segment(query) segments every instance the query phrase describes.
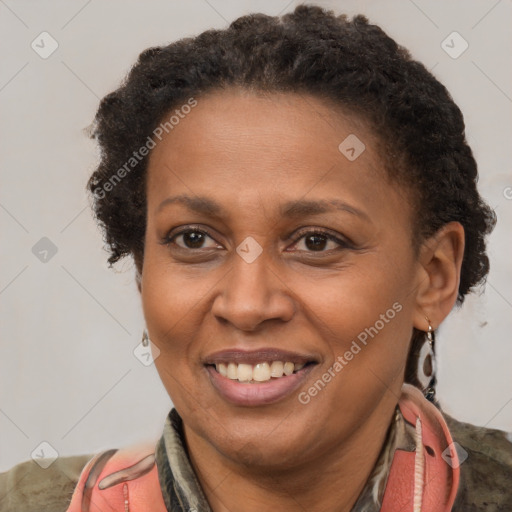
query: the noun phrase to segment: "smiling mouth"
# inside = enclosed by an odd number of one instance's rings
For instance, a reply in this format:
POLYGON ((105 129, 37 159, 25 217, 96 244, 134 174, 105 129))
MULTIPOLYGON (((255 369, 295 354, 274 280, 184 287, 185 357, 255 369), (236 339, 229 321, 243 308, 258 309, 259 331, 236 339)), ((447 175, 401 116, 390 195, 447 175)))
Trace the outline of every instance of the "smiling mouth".
POLYGON ((262 383, 281 379, 297 373, 306 367, 315 364, 314 362, 307 362, 295 363, 288 361, 283 361, 275 360, 270 362, 263 362, 255 364, 239 363, 232 362, 211 364, 207 365, 213 368, 222 376, 234 381, 238 381, 239 383, 252 384, 262 383))

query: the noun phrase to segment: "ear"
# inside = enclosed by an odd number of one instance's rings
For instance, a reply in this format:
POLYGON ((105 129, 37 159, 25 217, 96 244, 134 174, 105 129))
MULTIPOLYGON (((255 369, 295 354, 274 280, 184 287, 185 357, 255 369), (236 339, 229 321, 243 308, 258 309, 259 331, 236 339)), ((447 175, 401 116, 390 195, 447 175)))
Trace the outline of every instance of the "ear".
POLYGON ((425 317, 427 317, 435 330, 451 311, 457 299, 465 242, 464 229, 459 222, 449 222, 422 244, 418 259, 417 289, 416 296, 416 306, 414 316, 414 327, 425 332, 428 328, 428 322, 425 317))

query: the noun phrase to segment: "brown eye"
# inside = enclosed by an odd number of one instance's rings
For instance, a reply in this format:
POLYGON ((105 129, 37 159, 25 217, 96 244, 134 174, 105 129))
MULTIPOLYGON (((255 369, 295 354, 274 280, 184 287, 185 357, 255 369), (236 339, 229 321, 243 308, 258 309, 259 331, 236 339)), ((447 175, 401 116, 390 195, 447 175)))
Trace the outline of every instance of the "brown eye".
POLYGON ((181 249, 188 249, 192 250, 197 249, 206 249, 219 247, 218 245, 208 233, 202 230, 187 228, 171 236, 168 236, 164 241, 164 245, 174 245, 181 249), (203 244, 207 243, 208 239, 212 240, 208 247, 203 244))
POLYGON ((309 235, 304 238, 305 245, 308 249, 315 250, 323 250, 326 246, 329 240, 325 236, 315 234, 309 235))
POLYGON ((200 248, 203 244, 207 235, 201 232, 195 231, 188 231, 180 235, 184 244, 188 248, 200 248))
POLYGON ((349 243, 325 231, 308 231, 298 238, 294 245, 295 248, 309 252, 327 252, 333 250, 347 248, 349 243), (301 240, 302 242, 302 248, 301 245, 301 240))

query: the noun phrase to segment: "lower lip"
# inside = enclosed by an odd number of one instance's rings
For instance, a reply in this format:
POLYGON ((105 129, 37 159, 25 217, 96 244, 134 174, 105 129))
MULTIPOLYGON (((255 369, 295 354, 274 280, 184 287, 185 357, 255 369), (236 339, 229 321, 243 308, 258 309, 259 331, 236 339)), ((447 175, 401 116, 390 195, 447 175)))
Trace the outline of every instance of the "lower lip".
POLYGON ((215 388, 224 399, 236 405, 243 406, 260 406, 275 403, 288 397, 301 387, 310 371, 313 369, 314 365, 309 365, 291 375, 273 379, 269 381, 260 383, 241 383, 237 380, 230 379, 221 375, 211 366, 206 367, 212 383, 215 388))

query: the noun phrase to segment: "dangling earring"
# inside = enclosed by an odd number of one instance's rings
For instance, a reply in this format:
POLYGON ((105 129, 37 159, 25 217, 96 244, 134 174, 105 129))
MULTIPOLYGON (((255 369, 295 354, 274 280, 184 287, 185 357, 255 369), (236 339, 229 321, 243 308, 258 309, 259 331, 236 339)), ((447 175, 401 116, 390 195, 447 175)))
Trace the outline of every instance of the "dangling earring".
POLYGON ((145 329, 144 328, 141 342, 142 346, 147 347, 149 346, 149 342, 150 342, 147 330, 145 329))
POLYGON ((434 403, 435 399, 436 372, 435 349, 435 333, 430 323, 429 317, 425 317, 428 323, 427 339, 420 351, 418 362, 417 375, 420 382, 424 389, 423 393, 425 397, 428 400, 434 403))

